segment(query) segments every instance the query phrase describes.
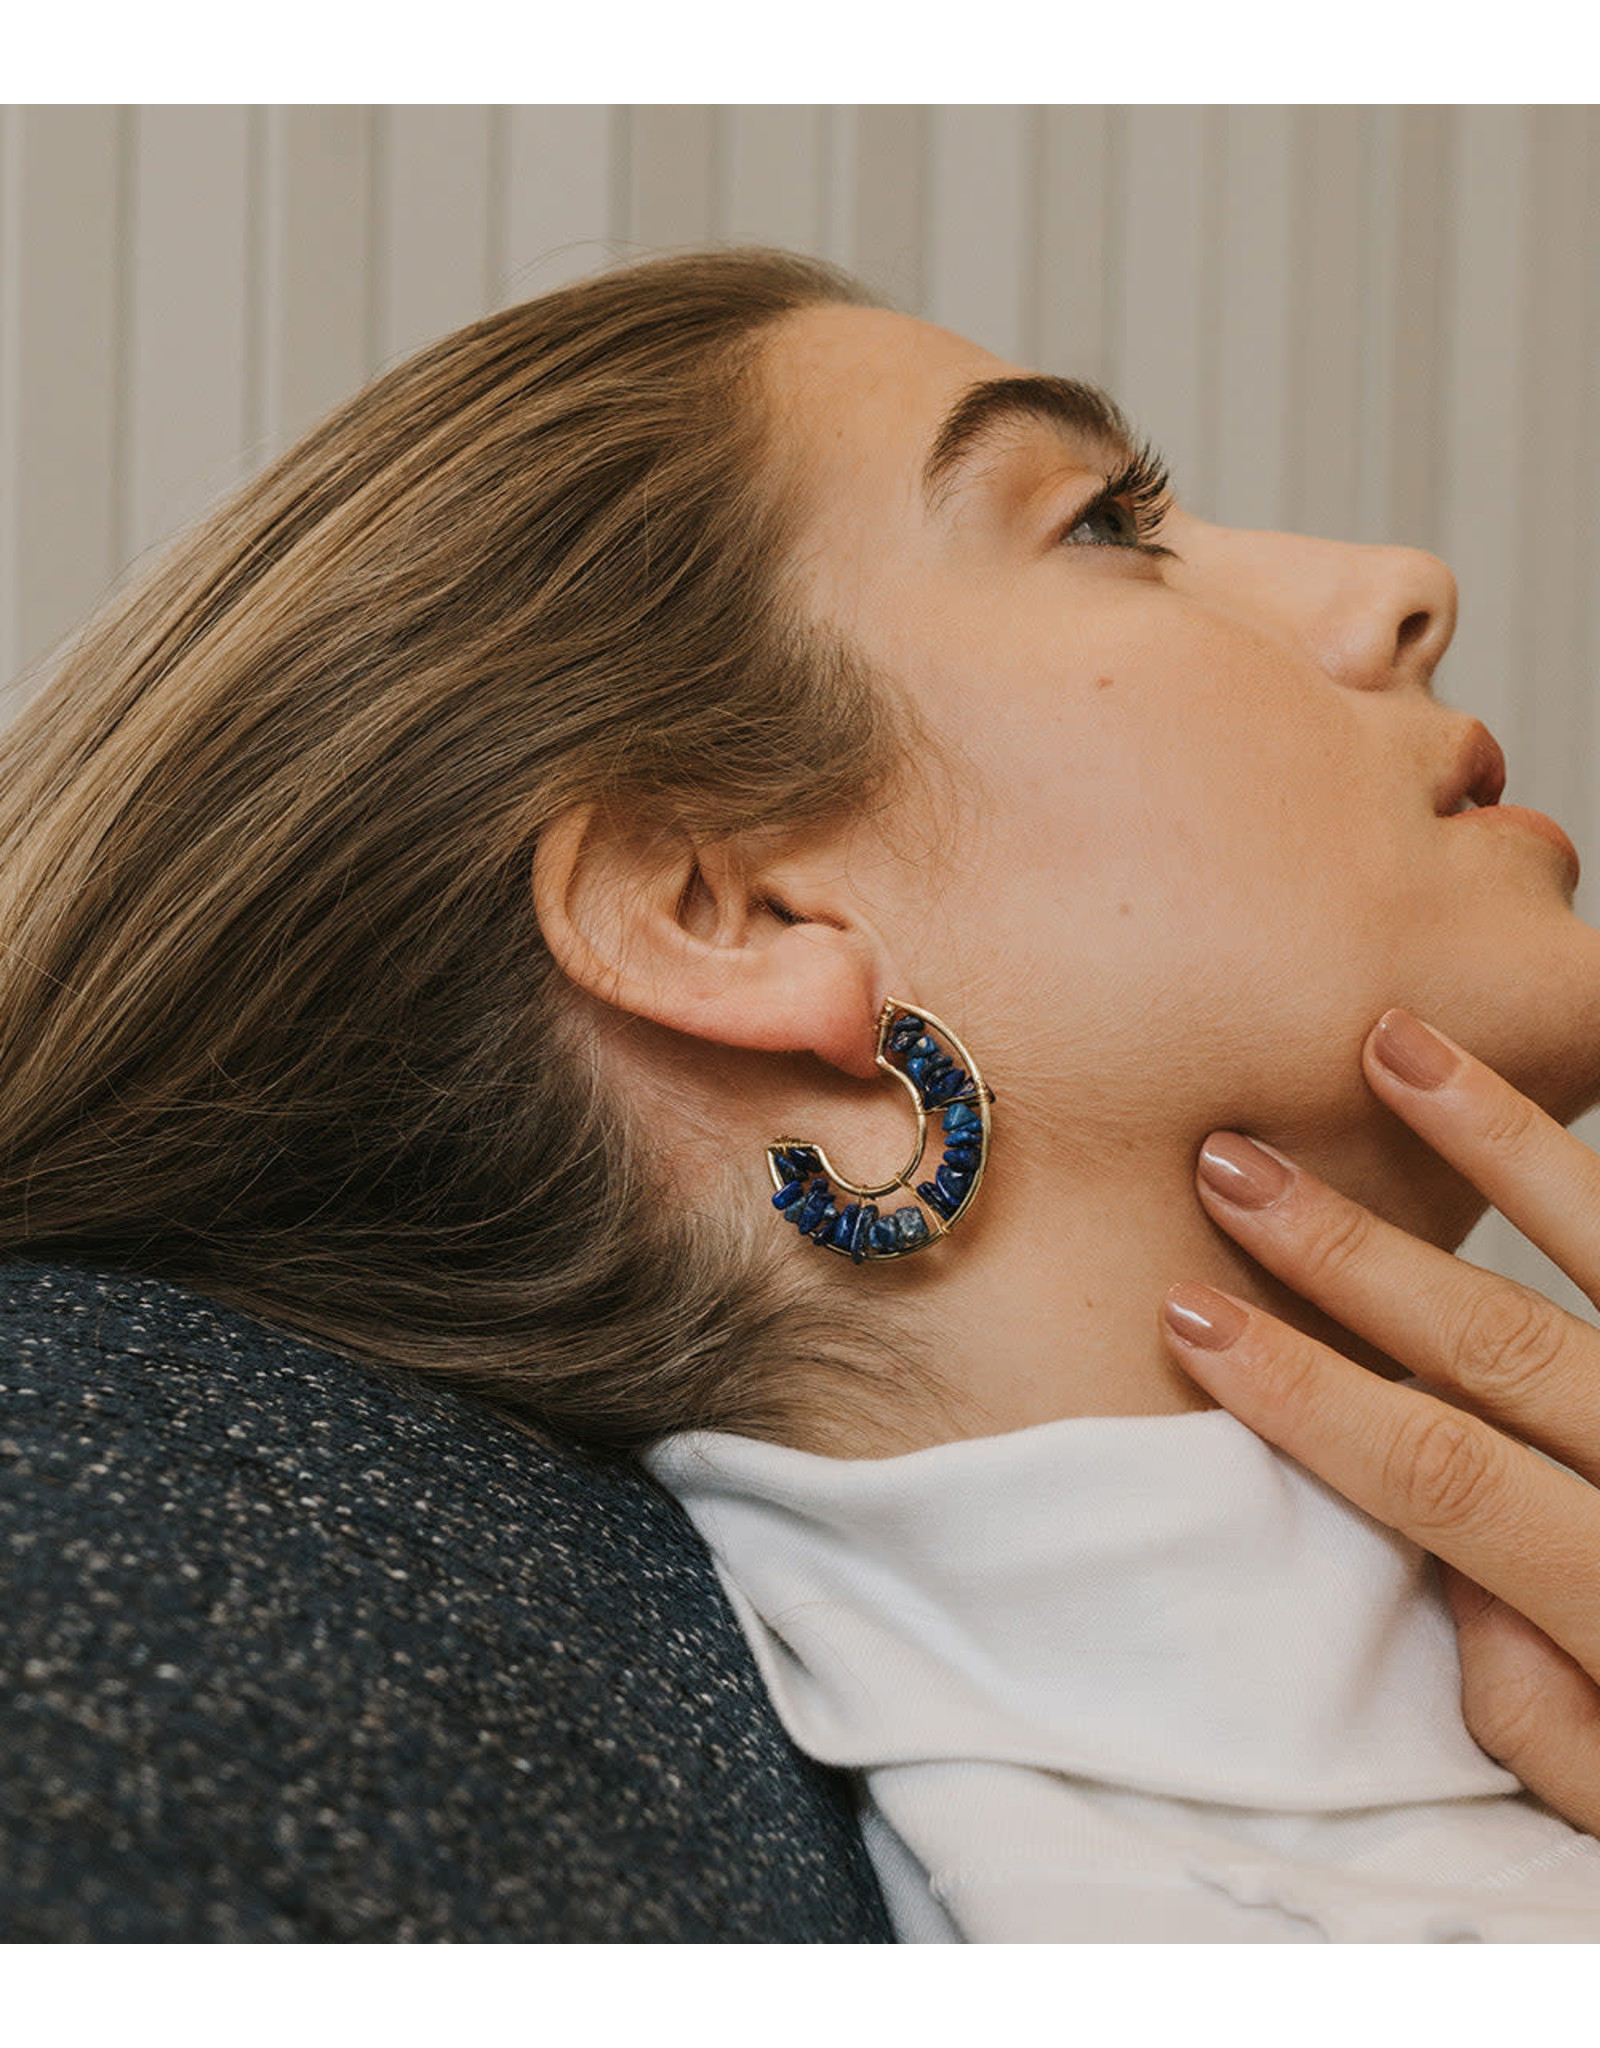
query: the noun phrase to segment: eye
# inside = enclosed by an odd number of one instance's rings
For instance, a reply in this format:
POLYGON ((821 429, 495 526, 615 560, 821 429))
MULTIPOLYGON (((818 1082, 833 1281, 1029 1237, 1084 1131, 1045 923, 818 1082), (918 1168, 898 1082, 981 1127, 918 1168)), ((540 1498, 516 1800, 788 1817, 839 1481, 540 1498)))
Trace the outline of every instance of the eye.
POLYGON ((1103 493, 1077 516, 1074 525, 1060 537, 1063 544, 1106 545, 1124 547, 1136 545, 1143 537, 1137 514, 1125 501, 1103 493), (1089 536, 1080 542, 1080 536, 1097 523, 1103 523, 1118 529, 1104 537, 1089 536))
POLYGON ((1057 537, 1058 546, 1107 546, 1161 558, 1178 559, 1173 550, 1153 541, 1172 505, 1169 470, 1163 461, 1147 443, 1136 450, 1124 468, 1108 479, 1087 506, 1076 511, 1057 537), (1098 523, 1113 530, 1099 538, 1077 536, 1098 523))

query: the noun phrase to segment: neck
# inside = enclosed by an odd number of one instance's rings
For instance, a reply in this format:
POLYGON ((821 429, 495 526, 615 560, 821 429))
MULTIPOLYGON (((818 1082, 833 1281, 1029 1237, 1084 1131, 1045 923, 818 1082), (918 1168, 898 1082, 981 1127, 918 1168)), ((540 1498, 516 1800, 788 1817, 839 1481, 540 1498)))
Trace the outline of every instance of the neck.
MULTIPOLYGON (((1194 1191, 1194 1164, 1205 1130, 1130 1149, 1090 1170, 1029 1159, 1023 1146, 996 1152, 972 1211, 947 1245, 869 1273, 847 1268, 827 1279, 841 1286, 882 1283, 882 1304, 909 1349, 938 1332, 935 1362, 947 1394, 935 1411, 912 1412, 901 1398, 844 1427, 817 1425, 798 1445, 837 1456, 881 1458, 960 1438, 996 1435, 1067 1417, 1155 1415, 1207 1409, 1216 1405, 1171 1361, 1158 1328, 1162 1298, 1174 1281, 1197 1280, 1225 1289, 1390 1378, 1406 1370, 1354 1336, 1252 1262, 1205 1214, 1194 1191)), ((1391 1117, 1387 1129, 1342 1134, 1336 1145, 1292 1133, 1256 1132, 1325 1179, 1420 1237, 1453 1248, 1484 1207, 1481 1198, 1391 1117)))

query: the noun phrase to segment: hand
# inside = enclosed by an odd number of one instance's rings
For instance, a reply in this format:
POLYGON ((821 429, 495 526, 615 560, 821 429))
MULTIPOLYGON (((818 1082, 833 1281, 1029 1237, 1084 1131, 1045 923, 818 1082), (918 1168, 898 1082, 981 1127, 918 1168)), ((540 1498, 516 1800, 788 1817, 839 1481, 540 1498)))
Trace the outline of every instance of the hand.
MULTIPOLYGON (((1484 1271, 1381 1220, 1289 1161, 1232 1133, 1216 1133, 1202 1151, 1198 1186, 1207 1214, 1267 1270, 1435 1390, 1395 1384, 1230 1295, 1190 1283, 1169 1292, 1162 1326, 1173 1356, 1222 1406, 1367 1511, 1439 1557, 1461 1647, 1464 1719, 1477 1742, 1576 1827, 1600 1835, 1600 1331, 1525 1286, 1484 1271)), ((1376 1094, 1600 1305, 1600 1159, 1508 1082, 1403 1011, 1389 1010, 1365 1041, 1362 1066, 1376 1094)))

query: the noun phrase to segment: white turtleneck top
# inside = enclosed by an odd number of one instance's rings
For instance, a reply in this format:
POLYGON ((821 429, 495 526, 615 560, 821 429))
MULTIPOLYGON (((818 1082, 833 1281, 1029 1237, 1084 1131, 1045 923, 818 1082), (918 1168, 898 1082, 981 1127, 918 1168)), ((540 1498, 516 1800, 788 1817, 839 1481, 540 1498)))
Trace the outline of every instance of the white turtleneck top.
POLYGON ((645 1460, 705 1536, 781 1719, 803 1752, 859 1774, 864 1832, 900 1940, 985 1942, 1600 1941, 1600 1844, 1551 1813, 1475 1745, 1462 1719, 1455 1633, 1427 1556, 1219 1410, 1165 1416, 1069 1419, 883 1459, 846 1461, 717 1432, 681 1434, 654 1447, 645 1460))

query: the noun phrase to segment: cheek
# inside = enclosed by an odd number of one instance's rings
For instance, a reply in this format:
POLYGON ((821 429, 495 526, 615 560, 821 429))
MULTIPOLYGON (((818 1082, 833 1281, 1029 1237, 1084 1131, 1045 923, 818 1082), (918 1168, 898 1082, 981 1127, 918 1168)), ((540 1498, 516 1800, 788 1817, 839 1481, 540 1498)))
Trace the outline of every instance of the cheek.
POLYGON ((1336 793, 1359 782, 1338 748, 1320 787, 1305 774, 1305 746, 1286 747, 1278 728, 1231 719, 1224 723, 1110 716, 1098 720, 1041 714, 1011 732, 1003 719, 991 727, 992 754, 1009 778, 975 839, 965 919, 971 944, 1004 960, 1020 1000, 1094 1042, 1134 1042, 1165 1063, 1248 1054, 1255 1011, 1298 1039, 1324 1042, 1385 987, 1383 935, 1368 915, 1398 864, 1393 839, 1336 793))
POLYGON ((1319 789, 1306 773, 1308 747, 1286 747, 1275 733, 1244 713, 1225 721, 1116 714, 1108 698, 1102 716, 1083 715, 1081 707, 1044 707, 1033 717, 998 714, 985 729, 982 765, 993 794, 988 822, 995 860, 1018 884, 1067 909, 1110 901, 1118 918, 1193 920, 1199 912, 1213 925, 1258 918, 1273 905, 1294 904, 1303 911, 1347 901, 1350 886, 1375 869, 1377 850, 1372 826, 1329 793, 1342 781, 1335 762, 1319 789))

